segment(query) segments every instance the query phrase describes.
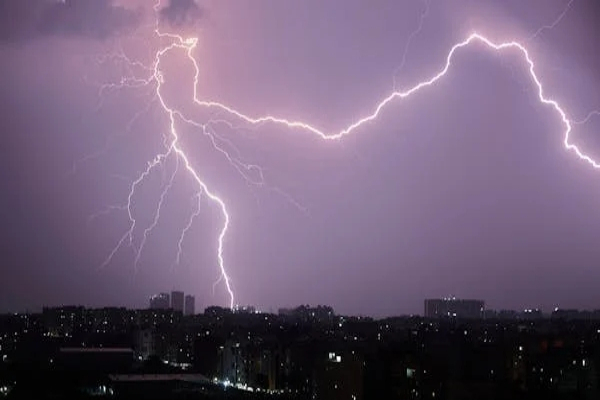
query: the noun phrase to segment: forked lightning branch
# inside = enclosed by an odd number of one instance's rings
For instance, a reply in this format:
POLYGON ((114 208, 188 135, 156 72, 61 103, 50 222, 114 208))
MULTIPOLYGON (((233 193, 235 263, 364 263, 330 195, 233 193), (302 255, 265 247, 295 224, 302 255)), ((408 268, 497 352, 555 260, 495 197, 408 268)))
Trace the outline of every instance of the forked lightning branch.
MULTIPOLYGON (((197 91, 200 68, 193 54, 199 38, 185 38, 179 34, 161 31, 158 22, 158 12, 161 6, 159 1, 155 6, 156 26, 154 33, 161 41, 168 43, 156 51, 152 64, 143 68, 149 71, 149 75, 141 77, 134 76, 124 77, 119 82, 106 85, 112 88, 135 88, 152 86, 162 110, 168 118, 169 125, 164 128, 168 134, 165 143, 165 150, 154 158, 143 172, 131 184, 126 207, 131 225, 109 254, 103 265, 109 264, 119 248, 125 245, 133 246, 133 233, 137 223, 132 212, 132 200, 139 184, 151 174, 153 170, 170 158, 175 158, 180 166, 191 176, 197 186, 198 206, 191 216, 179 239, 177 261, 181 255, 181 244, 195 217, 200 211, 200 196, 204 196, 217 205, 222 215, 222 221, 215 246, 215 258, 220 274, 219 282, 223 281, 229 297, 229 305, 233 308, 235 304, 235 297, 226 262, 225 244, 228 232, 232 225, 225 200, 218 196, 204 181, 201 172, 195 168, 188 154, 180 142, 177 123, 187 124, 201 130, 203 134, 208 135, 215 150, 224 155, 234 167, 250 169, 254 167, 260 171, 259 167, 240 163, 234 156, 218 145, 218 141, 209 121, 197 121, 189 117, 166 101, 162 91, 164 82, 171 77, 164 76, 161 67, 162 62, 168 57, 183 55, 189 60, 194 71, 194 76, 191 81, 193 96, 190 100, 198 107, 217 109, 234 122, 251 125, 272 124, 279 125, 286 130, 299 130, 316 136, 323 140, 340 140, 370 123, 376 123, 378 117, 384 108, 394 105, 399 106, 398 100, 406 99, 420 90, 434 90, 435 84, 447 74, 460 50, 470 46, 477 46, 483 51, 490 51, 514 55, 520 55, 523 68, 528 72, 540 102, 554 110, 560 118, 563 131, 563 145, 565 149, 594 168, 600 168, 600 164, 587 154, 570 140, 574 121, 570 119, 559 102, 546 94, 544 87, 536 72, 536 66, 526 47, 517 41, 497 42, 479 33, 473 33, 450 48, 444 64, 435 74, 404 90, 394 90, 373 107, 369 114, 355 118, 353 123, 336 132, 326 132, 300 119, 289 119, 271 115, 251 116, 237 110, 231 105, 199 98, 197 91)), ((163 201, 172 181, 172 177, 163 190, 152 223, 144 231, 141 244, 136 248, 136 265, 147 238, 159 219, 163 201)))

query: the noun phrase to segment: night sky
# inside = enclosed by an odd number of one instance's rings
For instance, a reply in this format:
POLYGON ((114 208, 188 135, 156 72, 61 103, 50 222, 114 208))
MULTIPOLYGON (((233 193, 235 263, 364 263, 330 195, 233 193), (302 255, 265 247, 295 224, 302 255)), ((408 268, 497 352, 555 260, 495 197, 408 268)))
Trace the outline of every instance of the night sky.
MULTIPOLYGON (((579 122, 600 106, 600 8, 595 1, 394 1, 164 0, 157 14, 147 0, 0 0, 0 186, 0 311, 38 310, 45 305, 69 305, 146 307, 150 294, 177 289, 196 295, 197 310, 213 304, 227 306, 230 298, 220 277, 216 248, 223 217, 217 204, 199 190, 180 158, 168 157, 134 188, 130 210, 135 220, 132 248, 125 242, 104 267, 103 263, 130 227, 126 205, 132 184, 169 142, 169 119, 156 96, 156 82, 118 89, 122 77, 149 78, 156 51, 173 42, 155 35, 155 20, 161 31, 199 38, 193 56, 199 67, 197 95, 200 100, 218 101, 254 118, 267 114, 308 123, 332 135, 369 113, 396 88, 405 90, 441 71, 451 47, 476 31, 496 42, 515 40, 527 47, 547 96, 559 102, 570 120, 579 122), (180 262, 176 263, 178 240, 199 204, 201 209, 184 237, 180 262), (146 229, 156 222, 136 263, 136 256, 146 229), (153 220, 163 192, 160 218, 153 220)), ((514 50, 496 52, 477 42, 457 52, 449 72, 433 86, 388 104, 374 121, 365 124, 340 140, 327 141, 305 130, 272 123, 249 124, 227 112, 193 104, 194 65, 182 49, 168 53, 160 62, 162 98, 188 118, 202 122, 213 121, 209 134, 179 119, 175 122, 180 145, 204 183, 226 203, 231 221, 224 243, 225 264, 238 304, 252 304, 265 311, 301 304, 329 304, 339 313, 381 316, 422 312, 423 298, 452 296, 484 299, 489 308, 600 308, 600 172, 563 147, 565 127, 555 109, 541 103, 522 54, 514 50)), ((600 160, 600 115, 592 114, 585 124, 573 124, 572 142, 596 160, 600 160)))

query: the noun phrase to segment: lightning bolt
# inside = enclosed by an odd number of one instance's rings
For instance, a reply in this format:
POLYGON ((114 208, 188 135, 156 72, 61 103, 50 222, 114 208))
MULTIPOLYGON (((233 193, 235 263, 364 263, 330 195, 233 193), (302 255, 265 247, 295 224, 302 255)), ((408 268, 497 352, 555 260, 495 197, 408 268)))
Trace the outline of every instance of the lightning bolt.
MULTIPOLYGON (((232 144, 217 135, 211 126, 216 122, 212 121, 201 123, 186 117, 184 113, 168 104, 161 92, 164 80, 160 67, 162 59, 172 52, 182 51, 189 60, 194 70, 193 79, 191 83, 193 91, 192 102, 198 107, 217 110, 251 127, 266 124, 275 124, 291 130, 299 130, 314 135, 323 140, 331 141, 340 140, 370 123, 375 122, 382 111, 394 101, 407 98, 420 91, 432 87, 447 74, 456 55, 460 50, 477 43, 494 52, 503 52, 514 51, 521 55, 537 92, 538 100, 543 104, 552 108, 559 116, 564 127, 563 144, 566 150, 572 152, 581 160, 596 168, 600 168, 600 164, 569 141, 573 123, 559 103, 546 95, 542 84, 537 74, 534 62, 525 46, 516 41, 496 42, 477 32, 473 33, 451 47, 441 68, 433 75, 404 90, 395 89, 373 107, 372 111, 339 131, 327 133, 306 122, 272 115, 250 116, 225 103, 200 99, 197 92, 200 70, 193 53, 198 43, 198 38, 185 38, 177 34, 160 32, 157 18, 154 32, 158 38, 170 41, 155 53, 152 67, 144 67, 152 71, 151 76, 141 78, 133 76, 125 77, 121 81, 107 85, 105 90, 113 90, 127 87, 136 88, 154 85, 155 97, 170 122, 168 129, 164 134, 165 151, 155 157, 131 184, 126 207, 130 222, 130 226, 102 265, 107 265, 121 246, 127 244, 134 247, 133 238, 136 222, 132 212, 132 202, 138 185, 157 167, 172 155, 182 162, 186 172, 192 177, 198 188, 197 198, 198 202, 197 207, 192 213, 178 241, 178 250, 175 263, 180 263, 184 238, 200 211, 200 194, 204 195, 213 203, 217 205, 223 218, 223 223, 218 233, 216 255, 220 274, 212 289, 223 280, 230 298, 230 307, 234 308, 235 298, 230 279, 225 265, 224 254, 225 239, 229 229, 231 218, 224 200, 209 188, 193 165, 179 141, 180 137, 176 128, 177 122, 194 126, 210 139, 214 149, 221 153, 251 185, 264 185, 264 176, 260 167, 242 162, 223 147, 222 143, 234 148, 232 144)), ((174 173, 161 194, 152 225, 145 229, 140 247, 136 252, 136 265, 147 237, 155 226, 160 216, 162 202, 173 182, 174 173)), ((428 5, 422 16, 417 30, 413 32, 405 49, 405 53, 413 36, 418 33, 428 10, 428 5)), ((550 26, 541 28, 536 34, 557 24, 570 7, 571 1, 561 16, 550 26)), ((596 112, 591 112, 582 123, 587 122, 596 112)), ((153 9, 157 12, 160 6, 159 0, 153 9)))
POLYGON ((594 110, 590 112, 589 112, 587 116, 583 119, 581 120, 573 121, 572 120, 573 124, 582 125, 587 123, 592 117, 596 116, 600 116, 600 111, 594 110))
POLYGON ((92 222, 96 219, 100 217, 105 216, 115 211, 126 211, 127 207, 125 206, 113 205, 112 206, 108 206, 101 210, 93 214, 88 217, 87 222, 88 224, 92 222))
MULTIPOLYGON (((172 43, 162 48, 156 52, 152 69, 152 76, 146 78, 126 77, 114 84, 108 84, 102 88, 108 89, 135 88, 149 85, 154 83, 156 96, 162 108, 168 116, 170 121, 168 134, 164 136, 164 143, 167 147, 166 151, 158 155, 147 167, 131 185, 128 197, 127 208, 130 224, 128 231, 122 236, 101 267, 108 265, 121 246, 129 239, 129 245, 133 247, 133 235, 137 220, 133 217, 132 208, 132 199, 136 191, 137 186, 151 173, 153 169, 160 165, 173 153, 178 160, 182 160, 185 168, 198 185, 200 191, 206 195, 210 200, 218 205, 224 218, 224 222, 218 236, 217 259, 221 274, 220 279, 224 280, 226 288, 230 298, 230 308, 234 306, 234 294, 224 264, 224 240, 230 224, 230 217, 225 204, 223 200, 211 191, 191 164, 187 155, 179 145, 179 136, 176 129, 176 121, 177 117, 188 123, 192 121, 183 117, 182 113, 170 107, 163 97, 161 91, 164 81, 160 66, 162 58, 172 50, 181 49, 186 51, 192 60, 191 52, 197 44, 197 38, 185 39, 181 36, 168 33, 162 33, 156 27, 155 32, 158 37, 173 39, 172 43), (167 144, 170 137, 170 144, 167 144)), ((172 174, 170 182, 163 190, 151 225, 145 229, 140 247, 136 252, 135 265, 139 262, 140 255, 149 234, 156 225, 160 217, 160 211, 165 197, 172 184, 175 173, 172 174)), ((193 62, 197 69, 195 79, 196 83, 198 74, 197 64, 193 62)), ((155 6, 156 13, 160 4, 160 0, 155 6)))
POLYGON ((160 218, 160 213, 166 196, 173 184, 175 176, 178 171, 179 163, 179 158, 175 158, 176 164, 168 183, 165 186, 160 196, 159 200, 152 223, 144 230, 142 240, 134 261, 134 267, 137 269, 138 264, 149 234, 156 226, 160 218))
POLYGON ((192 213, 187 223, 182 231, 180 236, 178 240, 177 248, 178 248, 174 265, 179 265, 180 263, 183 251, 183 242, 187 233, 191 228, 193 224, 194 219, 199 215, 201 208, 201 197, 199 193, 194 196, 197 200, 197 204, 196 208, 192 213))
MULTIPOLYGON (((156 167, 162 163, 162 160, 167 156, 164 154, 160 154, 148 163, 147 167, 131 184, 126 206, 124 207, 127 211, 130 224, 129 229, 126 231, 108 256, 100 266, 101 269, 107 266, 112 260, 114 256, 127 240, 128 238, 129 246, 133 247, 133 235, 136 225, 136 220, 133 215, 132 206, 133 198, 137 187, 152 171, 156 167)), ((109 207, 109 209, 118 208, 118 206, 113 207, 109 207)))
POLYGON ((574 0, 569 0, 569 2, 568 2, 563 10, 551 24, 548 24, 541 27, 529 37, 529 40, 532 40, 536 38, 543 32, 546 30, 550 30, 552 29, 561 22, 564 17, 568 12, 570 10, 574 0))
POLYGON ((404 91, 394 91, 378 103, 370 114, 358 119, 348 126, 337 132, 327 133, 307 123, 297 120, 291 120, 270 115, 254 117, 244 114, 225 104, 219 102, 198 100, 194 91, 194 102, 200 106, 219 108, 248 123, 253 124, 271 123, 284 125, 288 128, 302 129, 319 137, 324 140, 338 140, 352 133, 363 125, 375 121, 385 107, 389 105, 393 100, 407 98, 419 91, 431 87, 446 75, 457 52, 462 49, 477 42, 481 43, 491 50, 499 52, 510 50, 516 50, 521 54, 528 68, 529 74, 537 90, 538 99, 541 103, 551 107, 558 113, 565 128, 563 143, 566 149, 572 151, 581 159, 595 168, 600 168, 599 164, 570 141, 570 134, 572 130, 572 123, 563 109, 557 101, 546 96, 541 82, 535 70, 535 64, 526 47, 516 41, 500 42, 495 42, 480 33, 472 33, 466 39, 453 45, 447 55, 445 64, 441 70, 428 79, 422 81, 404 91))
POLYGON ((400 65, 396 68, 393 74, 393 89, 396 90, 397 88, 397 76, 402 70, 406 62, 406 58, 411 44, 415 37, 419 34, 422 29, 424 21, 429 13, 430 8, 430 4, 429 0, 424 0, 424 11, 420 14, 419 21, 417 28, 411 32, 405 45, 400 65))

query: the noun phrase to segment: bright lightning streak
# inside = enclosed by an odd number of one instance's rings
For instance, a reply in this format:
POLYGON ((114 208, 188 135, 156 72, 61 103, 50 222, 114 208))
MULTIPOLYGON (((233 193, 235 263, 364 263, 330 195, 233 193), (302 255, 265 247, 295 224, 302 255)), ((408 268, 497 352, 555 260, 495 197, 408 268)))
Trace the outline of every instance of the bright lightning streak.
MULTIPOLYGON (((327 133, 301 120, 292 120, 271 115, 253 117, 243 113, 224 103, 199 99, 197 90, 200 70, 193 53, 198 43, 198 38, 185 38, 176 34, 159 32, 157 17, 155 33, 160 39, 168 39, 171 43, 156 52, 151 70, 153 75, 146 78, 126 77, 117 83, 106 85, 103 90, 110 90, 131 87, 135 88, 155 84, 155 91, 159 104, 168 116, 170 123, 168 132, 164 136, 166 151, 155 158, 131 185, 126 208, 129 216, 130 227, 120 240, 103 265, 108 264, 116 252, 129 237, 129 245, 133 247, 133 233, 137 222, 132 214, 132 200, 137 186, 150 174, 153 169, 173 153, 182 160, 186 170, 192 177, 199 188, 197 209, 193 212, 178 241, 178 251, 175 263, 180 262, 183 241, 195 218, 200 211, 200 191, 219 207, 223 217, 223 224, 219 232, 217 242, 217 260, 221 275, 212 287, 224 280, 230 299, 230 307, 234 307, 234 295, 224 260, 224 241, 230 226, 230 216, 224 201, 211 191, 191 163, 186 153, 179 143, 180 138, 176 128, 176 119, 200 129, 210 139, 214 149, 221 153, 242 175, 251 184, 260 185, 264 183, 262 171, 258 166, 241 162, 220 146, 216 138, 225 143, 210 127, 210 122, 200 123, 185 117, 183 112, 169 106, 162 95, 161 90, 164 80, 160 67, 162 59, 172 51, 183 50, 195 69, 192 84, 193 93, 192 102, 200 107, 215 108, 250 125, 258 125, 269 123, 280 125, 292 129, 299 129, 315 135, 324 140, 340 140, 365 125, 376 120, 382 111, 396 99, 405 99, 423 89, 431 87, 447 74, 458 51, 475 43, 479 43, 496 52, 512 50, 520 53, 528 68, 529 74, 537 90, 538 98, 541 103, 551 107, 558 113, 564 126, 563 143, 564 147, 595 168, 600 168, 599 164, 570 141, 570 135, 573 123, 584 123, 599 112, 591 112, 584 121, 572 122, 558 102, 546 96, 541 82, 535 71, 535 65, 527 49, 517 41, 501 42, 497 43, 478 33, 473 33, 450 48, 443 67, 432 76, 403 91, 395 89, 375 106, 373 111, 337 132, 327 133), (258 175, 258 180, 254 180, 247 174, 255 171, 258 175)), ((144 238, 135 258, 137 262, 147 236, 154 227, 159 217, 161 205, 172 182, 173 177, 162 193, 153 223, 144 232, 144 238)), ((571 0, 564 11, 552 25, 540 29, 535 35, 558 24, 571 6, 571 0)), ((417 31, 410 36, 417 35, 428 10, 422 15, 417 31)), ((160 5, 160 1, 154 7, 156 12, 160 5)), ((224 122, 232 126, 231 122, 224 122)))
MULTIPOLYGON (((234 304, 234 294, 231 286, 230 279, 226 272, 223 253, 224 245, 224 241, 230 222, 230 217, 224 202, 216 195, 210 191, 206 185, 201 179, 192 166, 183 150, 175 142, 172 147, 184 161, 186 168, 194 178, 205 194, 214 202, 218 204, 225 219, 223 226, 218 237, 218 246, 217 253, 218 263, 221 270, 221 277, 225 282, 226 287, 230 297, 230 308, 233 308, 234 304)), ((176 132, 173 128, 172 132, 176 137, 176 132)))
MULTIPOLYGON (((452 46, 447 56, 444 67, 429 79, 422 81, 405 91, 394 91, 386 97, 377 105, 372 113, 359 119, 345 128, 335 133, 328 134, 311 125, 301 121, 285 119, 269 115, 254 118, 240 112, 220 102, 198 100, 194 91, 194 102, 200 106, 213 107, 219 108, 251 124, 272 123, 285 125, 289 128, 297 128, 305 130, 314 134, 325 140, 338 140, 351 133, 365 124, 376 120, 382 110, 396 98, 404 99, 421 90, 430 87, 447 74, 453 59, 458 50, 468 46, 477 41, 495 51, 503 51, 511 49, 519 51, 522 55, 528 67, 529 73, 537 89, 539 102, 552 107, 559 115, 565 127, 563 143, 566 149, 572 151, 582 160, 587 162, 595 168, 600 168, 600 164, 587 155, 574 144, 570 143, 570 134, 572 130, 571 122, 562 108, 557 101, 545 96, 543 86, 535 71, 535 65, 527 49, 521 44, 515 41, 497 43, 478 33, 473 33, 464 40, 452 46)), ((197 64, 193 62, 197 69, 197 64)))
MULTIPOLYGON (((160 36, 174 37, 178 41, 162 49, 156 53, 154 73, 154 77, 157 83, 156 88, 156 94, 163 109, 168 113, 170 121, 170 133, 173 139, 172 143, 167 154, 173 151, 183 160, 186 169, 209 199, 218 205, 224 217, 224 223, 218 237, 217 259, 221 274, 221 278, 225 281, 226 288, 230 297, 230 307, 233 308, 234 304, 234 294, 231 286, 230 279, 226 271, 223 254, 224 250, 224 240, 228 230, 230 222, 230 217, 225 204, 223 200, 211 191, 191 164, 186 154, 179 145, 179 137, 175 125, 175 117, 182 114, 167 105, 162 95, 161 90, 164 80, 159 68, 162 56, 169 51, 176 48, 180 48, 187 49, 188 55, 193 59, 191 52, 197 43, 197 39, 190 39, 184 40, 181 36, 169 34, 161 34, 157 29, 156 33, 160 36)), ((195 61, 194 64, 197 68, 195 61)))

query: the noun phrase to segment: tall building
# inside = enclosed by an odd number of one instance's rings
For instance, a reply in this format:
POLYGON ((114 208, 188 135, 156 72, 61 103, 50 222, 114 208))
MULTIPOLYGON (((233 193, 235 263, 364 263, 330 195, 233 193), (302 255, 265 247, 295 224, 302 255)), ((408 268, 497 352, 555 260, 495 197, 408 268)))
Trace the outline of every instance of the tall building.
POLYGON ((185 302, 184 307, 185 305, 184 311, 184 315, 194 315, 195 313, 195 297, 191 295, 186 295, 185 298, 185 302))
POLYGON ((426 299, 424 302, 424 316, 430 318, 450 317, 459 318, 468 318, 472 319, 477 318, 483 318, 485 308, 485 304, 483 300, 460 299, 452 298, 446 298, 442 299, 426 299))
POLYGON ((174 311, 178 311, 183 312, 184 310, 184 292, 180 291, 172 291, 171 294, 171 307, 174 311))
POLYGON ((159 293, 161 294, 154 295, 150 297, 149 306, 150 309, 161 309, 165 310, 170 308, 170 297, 168 293, 159 293))

